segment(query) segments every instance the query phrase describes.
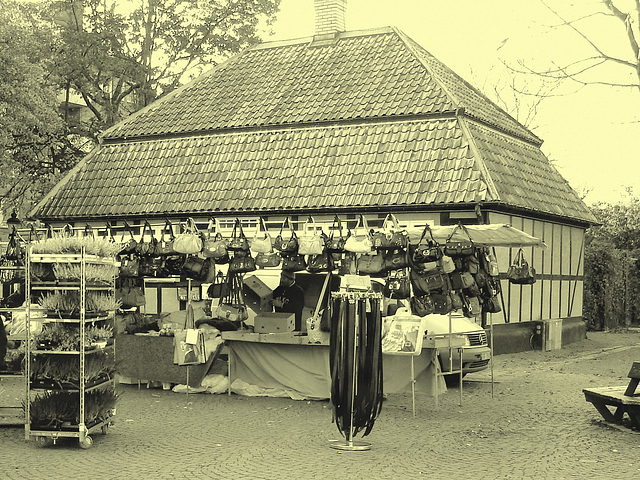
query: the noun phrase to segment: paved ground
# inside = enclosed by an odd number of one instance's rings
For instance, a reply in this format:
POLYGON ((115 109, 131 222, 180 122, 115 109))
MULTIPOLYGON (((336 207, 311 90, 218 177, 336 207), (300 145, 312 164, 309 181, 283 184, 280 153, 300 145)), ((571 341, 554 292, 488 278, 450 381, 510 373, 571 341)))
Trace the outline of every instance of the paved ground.
MULTIPOLYGON (((528 352, 495 357, 493 395, 489 371, 467 376, 461 407, 457 389, 441 395, 437 410, 431 397, 419 394, 417 417, 411 417, 411 395, 390 394, 371 434, 363 440, 371 443, 370 451, 348 452, 331 449, 328 442, 341 438, 331 419, 330 403, 206 394, 188 395, 121 384, 117 421, 106 436, 97 435, 92 449, 83 450, 71 439, 44 449, 24 440, 23 427, 0 427, 0 479, 171 479, 175 478, 276 479, 445 479, 471 478, 478 479, 628 479, 640 477, 640 432, 604 425, 595 409, 584 401, 581 388, 627 384, 626 375, 633 360, 640 360, 640 333, 591 333, 588 339, 555 352, 528 352)), ((9 381, 0 382, 0 401, 6 405, 13 392, 9 381)))

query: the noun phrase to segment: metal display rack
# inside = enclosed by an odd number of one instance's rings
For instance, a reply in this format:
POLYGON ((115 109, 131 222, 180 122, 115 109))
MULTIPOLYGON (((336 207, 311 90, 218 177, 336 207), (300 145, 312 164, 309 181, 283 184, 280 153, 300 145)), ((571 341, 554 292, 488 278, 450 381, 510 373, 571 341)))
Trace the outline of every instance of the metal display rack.
MULTIPOLYGON (((84 246, 80 254, 38 254, 27 251, 26 286, 27 298, 31 300, 34 293, 38 295, 44 292, 79 292, 80 302, 79 315, 64 315, 50 316, 43 321, 47 323, 77 325, 79 330, 79 349, 75 351, 63 351, 41 348, 36 345, 32 336, 27 334, 26 343, 26 363, 25 440, 33 438, 43 446, 57 441, 60 437, 71 437, 78 438, 80 446, 85 449, 90 448, 94 442, 90 434, 99 431, 105 435, 115 413, 115 408, 110 410, 108 416, 97 422, 87 425, 86 420, 85 396, 88 392, 98 389, 115 388, 115 381, 112 375, 108 375, 91 384, 87 384, 85 376, 86 358, 101 351, 110 356, 115 363, 115 353, 114 344, 103 347, 88 345, 85 333, 87 326, 99 324, 114 318, 115 311, 101 312, 96 315, 89 315, 86 308, 88 291, 115 293, 115 274, 107 285, 88 284, 86 277, 86 265, 118 266, 116 259, 86 254, 84 246), (79 395, 78 423, 57 427, 31 426, 31 405, 34 398, 48 392, 65 392, 79 395), (44 358, 54 356, 76 357, 79 364, 78 384, 40 384, 32 379, 33 362, 38 358, 44 358), (63 263, 80 265, 80 280, 73 282, 48 282, 32 281, 30 274, 31 265, 37 263, 47 263, 54 264, 63 263)), ((27 305, 27 332, 31 332, 31 308, 28 300, 27 305)))

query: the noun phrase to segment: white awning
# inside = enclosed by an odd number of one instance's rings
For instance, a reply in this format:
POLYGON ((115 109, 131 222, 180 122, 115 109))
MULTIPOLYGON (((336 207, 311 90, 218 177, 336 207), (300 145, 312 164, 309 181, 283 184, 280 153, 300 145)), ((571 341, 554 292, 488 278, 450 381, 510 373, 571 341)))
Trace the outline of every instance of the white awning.
MULTIPOLYGON (((498 247, 536 247, 546 249, 546 245, 538 238, 530 235, 516 228, 506 224, 489 224, 485 225, 465 225, 473 243, 479 246, 498 247)), ((435 240, 439 243, 444 244, 454 230, 456 229, 453 240, 457 241, 464 240, 468 238, 463 229, 457 228, 455 224, 450 226, 432 226, 431 229, 435 240)), ((423 228, 417 227, 408 229, 411 244, 414 244, 418 242, 422 234, 423 228)))

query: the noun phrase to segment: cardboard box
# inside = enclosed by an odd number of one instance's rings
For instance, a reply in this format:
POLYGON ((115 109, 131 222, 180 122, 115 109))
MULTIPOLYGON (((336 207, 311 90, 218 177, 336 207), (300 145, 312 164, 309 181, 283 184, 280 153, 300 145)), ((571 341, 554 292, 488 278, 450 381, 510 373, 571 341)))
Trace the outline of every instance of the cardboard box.
POLYGON ((282 333, 294 331, 295 327, 295 313, 275 312, 277 313, 259 313, 254 319, 254 332, 259 333, 282 333))
POLYGON ((243 281, 244 284, 243 289, 246 306, 256 312, 271 311, 271 306, 269 303, 272 298, 272 290, 261 280, 255 275, 247 276, 243 281))

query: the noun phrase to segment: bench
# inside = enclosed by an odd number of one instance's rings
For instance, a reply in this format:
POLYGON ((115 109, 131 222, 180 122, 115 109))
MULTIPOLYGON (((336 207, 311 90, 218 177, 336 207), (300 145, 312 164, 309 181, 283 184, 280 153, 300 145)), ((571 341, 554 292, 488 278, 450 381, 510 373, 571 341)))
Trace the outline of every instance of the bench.
POLYGON ((606 421, 617 424, 622 424, 625 411, 627 414, 631 423, 635 428, 640 429, 640 392, 636 394, 636 390, 640 381, 640 362, 633 362, 631 369, 628 375, 630 379, 628 386, 614 387, 608 387, 589 389, 583 389, 586 401, 591 402, 606 421), (613 412, 610 407, 614 408, 613 412))

